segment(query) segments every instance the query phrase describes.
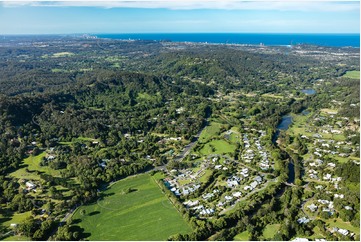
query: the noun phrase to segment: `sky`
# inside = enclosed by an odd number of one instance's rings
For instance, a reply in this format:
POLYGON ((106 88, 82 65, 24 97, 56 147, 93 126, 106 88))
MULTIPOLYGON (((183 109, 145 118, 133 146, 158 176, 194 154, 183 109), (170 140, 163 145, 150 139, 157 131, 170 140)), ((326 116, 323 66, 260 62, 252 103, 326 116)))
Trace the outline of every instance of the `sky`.
POLYGON ((198 1, 190 0, 174 0, 162 1, 158 0, 96 1, 20 1, 16 0, 6 1, 0 0, 0 35, 13 34, 59 34, 88 33, 92 34, 103 33, 360 33, 360 4, 358 0, 347 1, 303 0, 296 1, 248 0, 225 0, 221 1, 203 0, 198 1))

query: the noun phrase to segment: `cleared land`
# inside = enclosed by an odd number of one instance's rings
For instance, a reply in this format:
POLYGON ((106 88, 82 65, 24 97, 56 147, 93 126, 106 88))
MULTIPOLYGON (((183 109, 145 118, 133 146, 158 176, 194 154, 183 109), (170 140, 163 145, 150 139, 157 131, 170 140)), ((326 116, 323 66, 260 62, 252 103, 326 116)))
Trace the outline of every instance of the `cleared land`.
POLYGON ((204 146, 200 151, 200 153, 204 155, 215 154, 220 154, 231 153, 235 151, 236 147, 235 145, 230 144, 227 142, 223 140, 214 140, 210 142, 204 145, 204 146))
POLYGON ((235 241, 249 241, 249 238, 250 236, 248 231, 245 231, 241 233, 236 235, 233 239, 235 241))
POLYGON ((263 236, 267 239, 272 239, 276 234, 279 230, 280 226, 280 224, 271 224, 266 226, 263 232, 263 236))
POLYGON ((165 240, 171 235, 178 233, 186 233, 191 232, 191 228, 184 220, 178 212, 159 188, 154 178, 147 174, 134 176, 120 181, 111 186, 107 191, 103 192, 103 199, 99 199, 97 203, 79 208, 73 217, 73 221, 80 221, 78 225, 85 229, 85 234, 90 232, 90 236, 85 239, 92 240, 165 240), (85 214, 81 212, 84 208, 85 214))
POLYGON ((355 79, 360 79, 360 71, 347 71, 345 75, 342 77, 345 77, 355 79))
POLYGON ((40 161, 41 163, 42 158, 46 156, 46 152, 43 152, 38 155, 34 156, 31 155, 23 160, 24 167, 10 174, 10 176, 21 179, 40 180, 40 176, 34 171, 43 172, 50 175, 54 177, 56 177, 60 176, 60 172, 52 169, 47 166, 40 166, 40 161), (27 172, 26 170, 27 169, 31 172, 27 172))
POLYGON ((214 138, 214 137, 219 135, 221 130, 222 124, 214 122, 211 122, 210 125, 205 128, 202 132, 199 138, 199 141, 202 143, 204 143, 208 141, 209 139, 214 138))

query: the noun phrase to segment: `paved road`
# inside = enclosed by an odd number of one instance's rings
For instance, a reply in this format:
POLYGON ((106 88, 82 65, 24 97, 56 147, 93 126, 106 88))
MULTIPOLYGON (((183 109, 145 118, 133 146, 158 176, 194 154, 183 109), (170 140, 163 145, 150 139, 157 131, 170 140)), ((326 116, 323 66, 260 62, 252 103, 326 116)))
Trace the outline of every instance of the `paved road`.
POLYGON ((68 217, 72 215, 72 213, 76 210, 77 206, 75 207, 68 212, 61 221, 61 223, 65 222, 68 218, 68 217))
POLYGON ((174 160, 177 162, 181 162, 190 152, 193 147, 195 146, 198 141, 199 137, 203 130, 207 127, 208 123, 208 121, 206 121, 206 124, 204 126, 194 137, 195 140, 189 144, 185 146, 183 150, 180 154, 176 156, 174 160))

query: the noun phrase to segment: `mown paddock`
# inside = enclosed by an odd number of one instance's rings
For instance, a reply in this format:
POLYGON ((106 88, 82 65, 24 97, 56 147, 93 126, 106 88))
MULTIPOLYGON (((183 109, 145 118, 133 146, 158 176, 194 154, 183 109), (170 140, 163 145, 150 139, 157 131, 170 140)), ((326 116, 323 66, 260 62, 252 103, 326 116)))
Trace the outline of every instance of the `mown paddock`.
POLYGON ((249 236, 250 238, 250 235, 248 231, 244 231, 236 235, 233 239, 235 241, 248 241, 250 240, 249 236))
POLYGON ((236 146, 227 142, 228 141, 222 140, 212 140, 204 145, 204 147, 200 150, 200 154, 205 155, 216 154, 220 154, 231 153, 235 151, 236 150, 236 146))
POLYGON ((160 177, 155 178, 147 174, 143 174, 135 176, 129 177, 114 184, 107 190, 103 192, 104 198, 100 199, 94 204, 80 207, 76 212, 72 218, 75 224, 85 229, 84 233, 91 233, 87 240, 165 240, 171 235, 178 233, 186 233, 191 232, 191 228, 176 209, 169 201, 167 197, 162 193, 155 180, 160 177), (85 210, 85 215, 80 211, 85 210))
POLYGON ((345 75, 342 76, 345 77, 355 79, 360 79, 360 71, 347 71, 345 75))

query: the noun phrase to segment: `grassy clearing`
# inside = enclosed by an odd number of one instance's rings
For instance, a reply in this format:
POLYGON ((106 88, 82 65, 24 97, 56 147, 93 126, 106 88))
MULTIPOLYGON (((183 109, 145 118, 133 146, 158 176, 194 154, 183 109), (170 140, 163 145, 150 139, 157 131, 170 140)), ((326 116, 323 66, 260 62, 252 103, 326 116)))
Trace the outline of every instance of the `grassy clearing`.
POLYGON ((260 95, 263 97, 270 98, 283 99, 284 97, 283 96, 274 94, 267 93, 265 94, 260 95))
MULTIPOLYGON (((99 143, 99 140, 93 138, 83 137, 79 137, 77 138, 73 138, 72 141, 67 142, 63 141, 65 142, 59 142, 59 144, 64 145, 71 145, 75 142, 83 142, 85 141, 89 142, 98 141, 99 143)), ((102 109, 98 109, 99 112, 102 109)))
POLYGON ((231 153, 235 151, 236 147, 236 146, 227 142, 223 140, 212 140, 212 141, 204 145, 204 146, 200 151, 201 154, 203 155, 216 154, 220 154, 231 153))
POLYGON ((30 173, 26 171, 26 167, 29 171, 36 171, 43 172, 50 175, 54 177, 58 177, 60 176, 60 172, 58 170, 54 170, 50 168, 47 166, 40 166, 40 161, 41 163, 42 158, 46 156, 46 152, 45 151, 36 156, 30 156, 24 159, 23 164, 26 165, 22 168, 10 174, 9 175, 13 177, 27 179, 32 179, 39 180, 40 178, 41 177, 34 172, 30 172, 30 173))
POLYGON ((72 71, 64 69, 57 68, 53 68, 51 71, 51 72, 56 73, 61 73, 59 72, 68 73, 72 72, 72 71))
POLYGON ((343 219, 338 218, 336 219, 330 219, 325 221, 327 227, 336 227, 349 230, 349 231, 353 232, 358 235, 360 234, 360 229, 352 226, 350 223, 351 222, 345 222, 341 220, 343 219))
POLYGON ((7 219, 10 218, 10 220, 8 220, 2 223, 2 224, 6 226, 10 226, 12 224, 18 224, 23 222, 27 218, 31 216, 31 211, 26 211, 28 212, 20 213, 15 213, 10 217, 2 217, 7 219))
POLYGON ((336 109, 323 108, 325 109, 320 109, 321 113, 333 114, 337 114, 338 112, 338 110, 336 109))
POLYGON ((244 232, 238 234, 232 239, 235 241, 249 241, 250 233, 249 235, 248 231, 244 231, 244 232))
POLYGON ((263 236, 267 239, 272 239, 276 234, 279 230, 280 226, 280 224, 271 224, 266 226, 263 232, 263 236))
POLYGON ((360 71, 347 71, 345 75, 343 75, 343 77, 355 79, 360 79, 360 71))
POLYGON ((199 138, 199 141, 203 143, 207 142, 210 139, 214 137, 219 135, 220 133, 221 128, 222 124, 214 122, 211 122, 210 125, 205 128, 202 132, 199 138))
POLYGON ((7 241, 30 241, 31 239, 25 236, 18 235, 14 235, 14 236, 7 237, 4 239, 2 240, 7 241))
POLYGON ((59 53, 55 53, 51 56, 54 57, 64 57, 76 55, 74 53, 68 52, 57 52, 59 53))
POLYGON ((107 191, 103 192, 104 198, 91 205, 80 207, 74 215, 72 220, 80 220, 79 224, 85 231, 90 233, 89 240, 165 240, 171 235, 178 233, 186 233, 191 232, 191 228, 183 219, 159 188, 154 178, 147 174, 143 174, 122 180, 112 185, 107 191), (86 211, 85 215, 79 214, 83 209, 86 211), (131 192, 127 192, 129 188, 134 190, 131 192))
POLYGON ((321 233, 321 229, 320 231, 319 226, 318 228, 317 226, 313 228, 313 230, 314 234, 311 236, 307 238, 314 240, 317 239, 325 238, 324 237, 321 233))
POLYGON ((187 180, 178 180, 179 185, 181 186, 191 183, 191 180, 189 179, 185 179, 187 180))
POLYGON ((343 163, 347 163, 349 160, 349 158, 347 157, 333 156, 333 158, 335 158, 338 162, 343 163))
POLYGON ((234 133, 233 132, 230 136, 230 139, 229 140, 233 143, 239 143, 240 137, 238 134, 234 133))
POLYGON ((242 94, 245 95, 247 97, 254 97, 258 94, 254 93, 244 93, 246 94, 242 94))
POLYGON ((202 177, 199 178, 199 181, 202 182, 206 182, 208 180, 212 173, 212 170, 209 170, 207 169, 202 177))
POLYGON ((323 138, 326 139, 332 139, 336 141, 345 141, 346 139, 346 137, 344 135, 340 134, 333 134, 327 133, 329 134, 325 133, 322 133, 323 138))

